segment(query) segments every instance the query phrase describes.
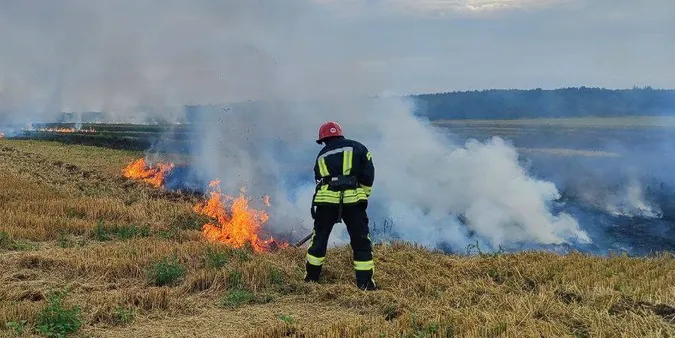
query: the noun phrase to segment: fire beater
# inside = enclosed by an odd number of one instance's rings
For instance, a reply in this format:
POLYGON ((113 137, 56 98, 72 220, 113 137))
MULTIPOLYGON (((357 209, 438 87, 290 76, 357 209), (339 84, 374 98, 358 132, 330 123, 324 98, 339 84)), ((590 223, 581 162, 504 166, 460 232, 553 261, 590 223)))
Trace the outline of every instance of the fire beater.
POLYGON ((319 136, 316 142, 325 145, 318 154, 314 167, 316 186, 311 208, 314 226, 306 256, 306 269, 305 282, 317 282, 320 276, 326 253, 329 236, 334 225, 342 222, 343 218, 350 237, 357 287, 364 290, 373 290, 377 289, 373 276, 374 264, 368 224, 367 207, 374 179, 374 167, 371 154, 365 145, 344 137, 342 127, 337 122, 327 121, 319 127, 319 136))

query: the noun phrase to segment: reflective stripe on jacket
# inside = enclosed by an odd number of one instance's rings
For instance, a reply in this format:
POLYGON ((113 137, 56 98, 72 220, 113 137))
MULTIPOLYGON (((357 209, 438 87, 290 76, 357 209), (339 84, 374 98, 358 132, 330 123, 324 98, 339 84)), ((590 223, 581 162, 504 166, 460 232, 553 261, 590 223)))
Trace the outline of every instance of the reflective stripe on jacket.
POLYGON ((366 147, 362 144, 356 141, 344 138, 337 138, 328 141, 324 148, 319 152, 314 166, 315 178, 319 186, 314 199, 314 204, 339 204, 340 198, 340 192, 329 190, 328 184, 319 183, 322 179, 326 179, 340 175, 350 176, 351 175, 356 177, 359 185, 356 189, 345 190, 343 196, 343 204, 353 204, 368 200, 371 193, 374 179, 374 167, 372 161, 372 156, 366 147))

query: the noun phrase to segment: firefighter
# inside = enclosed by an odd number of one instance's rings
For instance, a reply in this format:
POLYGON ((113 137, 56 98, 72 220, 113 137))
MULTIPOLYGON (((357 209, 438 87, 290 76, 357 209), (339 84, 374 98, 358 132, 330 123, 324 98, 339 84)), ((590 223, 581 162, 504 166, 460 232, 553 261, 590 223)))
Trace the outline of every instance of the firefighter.
POLYGON ((344 221, 350 237, 357 287, 363 290, 373 290, 377 289, 373 276, 374 266, 371 242, 368 225, 369 221, 366 210, 374 179, 374 169, 371 153, 363 144, 344 137, 342 127, 337 122, 327 121, 319 127, 319 136, 316 142, 325 146, 319 152, 314 165, 314 174, 317 185, 312 203, 312 216, 314 220, 314 227, 306 257, 306 269, 305 282, 317 282, 320 276, 326 253, 329 236, 335 224, 344 221))

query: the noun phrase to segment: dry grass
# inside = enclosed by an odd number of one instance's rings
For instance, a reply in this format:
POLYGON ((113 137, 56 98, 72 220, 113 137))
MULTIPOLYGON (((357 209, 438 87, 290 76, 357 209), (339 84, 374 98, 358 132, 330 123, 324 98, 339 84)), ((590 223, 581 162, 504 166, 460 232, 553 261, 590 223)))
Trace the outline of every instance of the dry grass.
POLYGON ((284 249, 274 253, 256 254, 244 249, 236 250, 204 242, 190 210, 193 201, 118 178, 121 167, 134 155, 85 147, 60 145, 0 140, 0 232, 8 235, 0 243, 0 337, 13 335, 3 324, 27 320, 24 336, 29 337, 50 289, 69 289, 65 304, 80 305, 84 325, 75 337, 450 337, 666 337, 675 335, 675 263, 669 255, 638 259, 621 256, 602 258, 575 254, 564 256, 547 253, 521 253, 464 257, 447 255, 402 243, 375 246, 376 278, 383 290, 365 293, 354 288, 349 246, 330 250, 323 280, 319 285, 302 283, 304 249, 284 249), (169 259, 163 274, 177 277, 169 284, 158 286, 156 263, 169 259), (146 232, 119 232, 131 225, 147 226, 146 232))

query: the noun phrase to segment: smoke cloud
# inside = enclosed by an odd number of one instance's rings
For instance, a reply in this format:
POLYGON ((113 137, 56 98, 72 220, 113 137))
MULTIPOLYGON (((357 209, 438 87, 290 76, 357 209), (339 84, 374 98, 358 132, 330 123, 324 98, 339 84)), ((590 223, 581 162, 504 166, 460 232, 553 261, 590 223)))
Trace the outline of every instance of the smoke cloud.
MULTIPOLYGON (((62 111, 103 111, 111 115, 110 122, 144 122, 158 117, 173 122, 185 121, 184 104, 216 104, 215 111, 204 110, 195 125, 196 145, 191 162, 204 180, 221 179, 225 193, 236 194, 243 185, 251 196, 271 195, 270 225, 278 232, 295 231, 300 238, 311 228, 309 209, 313 186, 312 168, 318 148, 314 141, 319 124, 328 119, 340 122, 349 136, 364 143, 372 151, 376 167, 376 178, 370 210, 373 221, 392 219, 398 237, 433 247, 443 245, 457 251, 476 241, 489 248, 584 243, 591 240, 573 215, 555 212, 560 194, 552 181, 534 177, 523 167, 514 146, 498 138, 457 144, 448 133, 413 115, 410 102, 394 98, 364 99, 388 91, 398 92, 411 81, 424 89, 439 85, 440 71, 453 68, 444 81, 465 81, 477 87, 476 79, 499 85, 493 72, 518 69, 512 62, 518 60, 522 72, 497 78, 523 78, 539 86, 540 75, 557 68, 559 83, 576 82, 571 73, 556 56, 522 60, 524 38, 515 47, 494 32, 522 33, 532 28, 505 30, 487 28, 510 26, 507 21, 488 22, 475 34, 493 49, 473 50, 473 37, 453 36, 445 46, 435 41, 449 30, 436 23, 415 22, 399 17, 372 23, 360 15, 351 16, 319 1, 284 0, 198 1, 160 0, 137 1, 71 0, 0 0, 0 68, 0 126, 52 120, 62 111), (258 101, 249 108, 220 109, 220 103, 258 101), (485 72, 476 76, 475 62, 481 63, 485 72), (402 71, 413 64, 417 72, 402 71), (543 59, 541 69, 532 65, 543 59), (434 44, 424 34, 433 36, 434 44)), ((476 24, 458 21, 449 27, 465 33, 476 24)), ((549 50, 543 44, 558 41, 542 34, 536 50, 549 50)), ((343 227, 337 227, 333 238, 338 242, 347 240, 343 227)), ((651 71, 639 79, 656 79, 663 71, 651 71)), ((639 189, 632 189, 630 200, 640 200, 639 189)), ((672 59, 656 57, 654 64, 667 64, 672 59)), ((616 78, 615 69, 626 63, 613 65, 609 78, 616 78)), ((555 43, 554 54, 569 46, 555 43)), ((457 2, 455 7, 464 8, 473 1, 457 2)), ((516 9, 533 2, 521 1, 516 9)))
POLYGON ((170 121, 182 120, 183 105, 219 103, 243 100, 306 98, 376 92, 377 87, 355 58, 340 55, 359 45, 357 31, 336 31, 338 17, 331 17, 324 7, 309 1, 222 1, 206 0, 191 2, 177 0, 121 1, 92 1, 66 0, 57 3, 45 0, 18 1, 9 0, 0 2, 0 39, 3 49, 0 62, 3 71, 0 84, 0 123, 54 119, 61 111, 103 111, 110 115, 111 122, 143 122, 148 116, 159 115, 170 121))
MULTIPOLYGON (((237 191, 243 184, 253 196, 271 195, 272 228, 277 232, 311 230, 310 203, 314 187, 312 167, 319 148, 313 141, 319 124, 328 119, 340 121, 348 136, 364 143, 372 153, 376 169, 376 180, 370 202, 371 220, 389 219, 395 223, 397 237, 431 247, 446 246, 459 251, 478 240, 485 248, 514 248, 533 244, 554 245, 590 242, 589 238, 573 217, 565 213, 553 214, 551 204, 561 196, 552 183, 532 178, 520 165, 515 148, 498 137, 482 143, 471 139, 465 144, 454 144, 443 130, 432 127, 428 122, 413 115, 411 104, 395 97, 367 100, 341 100, 305 103, 296 105, 280 102, 257 106, 249 112, 236 110, 213 118, 206 111, 202 133, 204 141, 195 153, 194 164, 199 168, 204 168, 203 176, 220 178, 225 191, 237 191)), ((343 227, 336 227, 335 244, 349 241, 343 227)))

